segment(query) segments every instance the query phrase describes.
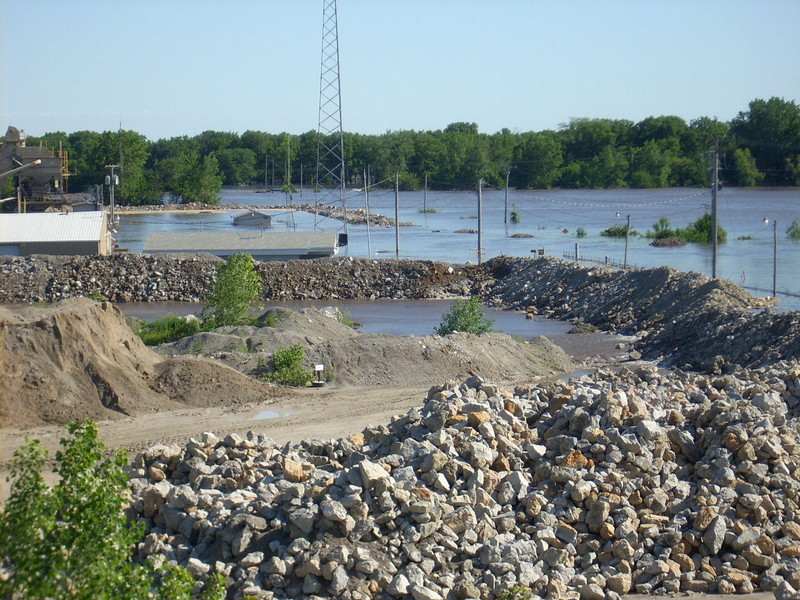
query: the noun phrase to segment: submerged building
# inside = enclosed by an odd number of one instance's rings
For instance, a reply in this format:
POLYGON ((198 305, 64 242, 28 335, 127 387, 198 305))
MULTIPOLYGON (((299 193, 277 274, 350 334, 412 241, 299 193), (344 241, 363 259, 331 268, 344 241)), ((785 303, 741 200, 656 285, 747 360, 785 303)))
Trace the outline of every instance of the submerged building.
POLYGON ((226 259, 236 253, 248 253, 257 261, 276 261, 332 257, 338 253, 340 237, 336 232, 271 232, 233 233, 221 232, 207 233, 203 232, 181 233, 150 233, 142 251, 146 253, 209 253, 226 259))

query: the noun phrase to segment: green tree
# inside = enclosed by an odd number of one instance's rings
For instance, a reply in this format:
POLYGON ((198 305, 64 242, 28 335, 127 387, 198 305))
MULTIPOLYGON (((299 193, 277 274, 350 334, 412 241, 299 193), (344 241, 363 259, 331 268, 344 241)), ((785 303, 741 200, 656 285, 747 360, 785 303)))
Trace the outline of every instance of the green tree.
POLYGON ((192 202, 200 202, 212 204, 220 203, 218 195, 222 185, 222 177, 219 173, 218 160, 212 155, 203 157, 195 150, 166 158, 159 163, 157 168, 162 177, 164 191, 168 192, 172 197, 185 203, 192 202))
POLYGON ((205 297, 205 307, 201 313, 200 318, 204 326, 211 329, 227 325, 244 325, 253 323, 254 319, 250 314, 260 297, 262 284, 261 277, 255 267, 251 255, 244 253, 237 253, 232 256, 224 263, 219 265, 216 270, 216 279, 209 294, 205 297))
POLYGON ((759 171, 755 161, 748 147, 743 149, 739 148, 733 152, 734 175, 734 180, 735 184, 740 186, 751 187, 764 180, 764 174, 759 171))
POLYGON ((760 172, 765 174, 767 183, 773 185, 786 185, 793 184, 791 174, 786 167, 786 158, 797 153, 797 148, 800 147, 800 106, 794 101, 787 101, 782 98, 773 97, 768 100, 757 99, 750 102, 748 110, 739 113, 732 123, 731 128, 741 146, 750 149, 760 172))
POLYGON ((256 176, 256 155, 252 150, 245 148, 229 148, 216 151, 214 155, 218 161, 223 180, 224 185, 231 185, 248 184, 256 176))
POLYGON ((561 175, 561 168, 564 161, 561 143, 553 132, 543 132, 541 133, 527 133, 522 135, 514 154, 514 167, 510 174, 510 183, 521 189, 535 188, 542 189, 549 189, 553 187, 561 175))
POLYGON ((494 319, 487 317, 481 307, 482 303, 479 297, 473 297, 466 299, 458 299, 453 302, 448 312, 444 315, 440 324, 433 332, 443 336, 455 332, 479 334, 490 332, 494 324, 494 319))
MULTIPOLYGON (((11 471, 12 484, 9 498, 0 516, 0 565, 7 575, 0 578, 0 597, 12 600, 61 599, 106 600, 152 598, 167 600, 188 599, 195 582, 184 569, 172 566, 160 572, 152 563, 134 563, 133 556, 135 545, 142 537, 144 530, 142 522, 129 522, 122 509, 127 502, 127 477, 123 469, 126 463, 125 455, 120 450, 107 459, 103 457, 104 446, 98 437, 97 427, 91 422, 68 425, 69 437, 61 440, 61 448, 56 454, 56 472, 61 480, 53 487, 49 487, 41 476, 47 455, 38 441, 29 441, 15 453, 11 471)), ((216 576, 202 597, 209 600, 224 598, 224 588, 216 576)))

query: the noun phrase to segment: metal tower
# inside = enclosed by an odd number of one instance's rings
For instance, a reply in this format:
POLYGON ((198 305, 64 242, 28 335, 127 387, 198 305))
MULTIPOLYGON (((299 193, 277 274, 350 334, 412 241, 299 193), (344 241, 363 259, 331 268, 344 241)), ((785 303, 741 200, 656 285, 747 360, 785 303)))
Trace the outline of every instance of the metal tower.
POLYGON ((316 202, 328 203, 341 202, 344 213, 344 230, 347 231, 347 219, 345 193, 345 182, 344 141, 342 126, 337 17, 336 0, 323 0, 323 19, 320 88, 318 134, 318 147, 316 173, 316 188, 322 192, 316 202))

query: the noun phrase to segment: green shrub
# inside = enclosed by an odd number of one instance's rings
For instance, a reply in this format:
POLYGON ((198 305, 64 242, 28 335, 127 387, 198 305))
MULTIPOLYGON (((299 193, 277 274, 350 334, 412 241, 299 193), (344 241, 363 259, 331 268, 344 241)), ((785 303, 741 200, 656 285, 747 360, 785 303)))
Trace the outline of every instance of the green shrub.
POLYGON ((438 211, 436 209, 432 208, 422 208, 417 210, 418 213, 437 213, 438 211))
MULTIPOLYGON (((6 573, 0 579, 0 597, 11 599, 95 599, 99 600, 151 598, 163 600, 189 599, 196 582, 184 568, 170 565, 160 569, 153 561, 138 563, 133 560, 134 547, 143 537, 144 527, 141 522, 130 522, 123 511, 128 499, 128 479, 123 469, 126 463, 125 453, 118 451, 111 457, 104 457, 104 448, 94 423, 68 425, 69 437, 61 440, 61 448, 56 454, 56 472, 60 479, 53 487, 47 486, 41 473, 48 457, 38 441, 29 441, 15 452, 12 464, 10 495, 0 515, 0 565, 6 573)), ((207 600, 218 600, 225 597, 224 583, 215 576, 200 596, 207 600)))
POLYGON ((355 329, 358 325, 352 318, 352 312, 345 310, 344 311, 340 310, 338 314, 338 321, 344 325, 355 329))
POLYGON ((521 216, 519 212, 513 204, 512 206, 512 210, 510 214, 510 222, 514 224, 518 224, 521 223, 521 216))
POLYGON ((313 376, 312 372, 304 368, 302 364, 305 359, 305 351, 302 345, 298 343, 288 348, 281 348, 274 353, 271 360, 271 370, 263 375, 264 379, 270 382, 293 387, 302 387, 308 384, 312 380, 313 376))
POLYGON ((135 332, 144 342, 148 346, 158 345, 164 343, 172 342, 197 333, 202 329, 199 320, 192 318, 189 319, 172 314, 168 314, 160 318, 151 322, 144 322, 135 332))
POLYGON ((206 305, 200 317, 203 324, 206 328, 211 329, 228 325, 244 325, 253 324, 256 319, 251 314, 252 309, 260 309, 256 304, 261 295, 262 282, 250 255, 245 253, 237 253, 229 258, 228 261, 218 266, 216 270, 216 279, 209 294, 204 298, 206 305))
POLYGON ((587 235, 587 231, 582 227, 578 227, 576 231, 576 236, 580 238, 586 237, 587 235))
POLYGON ((479 297, 472 297, 468 299, 455 300, 452 304, 449 310, 443 317, 439 327, 434 330, 434 333, 443 336, 457 331, 460 332, 479 334, 489 332, 493 329, 494 320, 487 317, 481 308, 482 303, 479 297))
MULTIPOLYGON (((680 229, 676 231, 677 236, 689 242, 702 243, 710 243, 712 235, 711 214, 706 212, 705 214, 685 228, 680 229)), ((719 243, 725 242, 727 238, 727 233, 721 226, 717 225, 717 239, 719 243)))
POLYGON ((521 584, 517 584, 510 588, 503 589, 497 593, 496 600, 530 600, 531 596, 531 590, 521 584))
POLYGON ((787 229, 786 232, 789 238, 794 239, 800 239, 800 218, 795 218, 787 229))
POLYGON ((631 236, 638 236, 639 234, 637 230, 631 229, 630 232, 626 232, 628 228, 626 224, 616 224, 599 233, 601 236, 610 237, 625 237, 626 233, 631 236))

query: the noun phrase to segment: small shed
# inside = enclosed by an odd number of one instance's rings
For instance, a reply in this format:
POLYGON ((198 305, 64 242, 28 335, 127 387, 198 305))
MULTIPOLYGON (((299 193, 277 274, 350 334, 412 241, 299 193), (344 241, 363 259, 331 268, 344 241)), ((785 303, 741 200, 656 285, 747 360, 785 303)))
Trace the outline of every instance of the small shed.
POLYGON ((25 256, 35 254, 62 255, 86 255, 109 254, 112 247, 112 240, 108 231, 106 213, 102 211, 84 211, 78 212, 18 213, 0 214, 0 255, 25 256))
POLYGON ((144 253, 210 253, 225 259, 237 253, 246 253, 260 261, 272 261, 331 257, 337 254, 339 249, 337 232, 265 232, 248 233, 206 232, 178 233, 150 233, 143 249, 144 253))
POLYGON ((268 228, 272 227, 272 216, 263 212, 253 210, 249 210, 245 212, 233 216, 233 224, 237 226, 249 227, 268 228))

